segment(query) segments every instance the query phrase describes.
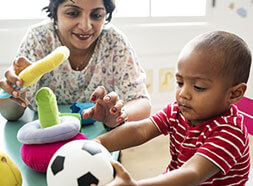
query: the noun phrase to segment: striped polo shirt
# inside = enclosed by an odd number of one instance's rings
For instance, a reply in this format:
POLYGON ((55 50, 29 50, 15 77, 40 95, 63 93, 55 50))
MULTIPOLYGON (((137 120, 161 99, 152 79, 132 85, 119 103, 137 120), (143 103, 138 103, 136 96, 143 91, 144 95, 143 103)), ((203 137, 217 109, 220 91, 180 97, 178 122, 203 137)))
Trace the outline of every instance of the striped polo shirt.
POLYGON ((231 186, 234 185, 244 185, 248 178, 250 166, 249 145, 248 133, 246 128, 243 124, 243 116, 239 114, 236 106, 232 104, 228 111, 222 115, 195 126, 186 119, 179 110, 178 107, 177 102, 170 104, 159 112, 152 116, 151 119, 161 132, 165 135, 170 134, 170 151, 172 159, 166 171, 180 168, 181 166, 195 154, 203 156, 219 167, 221 171, 211 177, 200 185, 218 185, 216 186, 227 185, 231 186))

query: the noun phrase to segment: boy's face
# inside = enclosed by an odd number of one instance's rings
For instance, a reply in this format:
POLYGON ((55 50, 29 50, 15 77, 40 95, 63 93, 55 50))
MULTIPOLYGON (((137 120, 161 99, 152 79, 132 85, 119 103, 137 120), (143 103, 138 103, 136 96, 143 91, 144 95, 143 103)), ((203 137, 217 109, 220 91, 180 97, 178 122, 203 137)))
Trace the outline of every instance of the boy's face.
POLYGON ((181 54, 178 61, 178 71, 176 75, 177 84, 176 99, 178 103, 179 108, 183 115, 194 124, 199 124, 227 111, 230 105, 228 101, 229 93, 229 82, 223 78, 217 73, 219 66, 217 61, 211 61, 213 60, 211 56, 199 51, 193 50, 190 47, 188 50, 184 50, 181 54))

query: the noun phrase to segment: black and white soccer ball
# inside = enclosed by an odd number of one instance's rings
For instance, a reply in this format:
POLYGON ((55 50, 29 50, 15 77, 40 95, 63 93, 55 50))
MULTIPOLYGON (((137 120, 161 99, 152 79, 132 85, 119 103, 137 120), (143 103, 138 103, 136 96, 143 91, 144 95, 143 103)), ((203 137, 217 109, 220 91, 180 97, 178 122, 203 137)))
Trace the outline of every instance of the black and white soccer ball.
POLYGON ((47 169, 47 182, 48 186, 90 186, 90 184, 103 185, 108 183, 113 180, 114 176, 114 170, 110 162, 111 155, 104 146, 96 142, 88 140, 76 140, 67 143, 60 148, 56 152, 51 159, 49 165, 47 169))

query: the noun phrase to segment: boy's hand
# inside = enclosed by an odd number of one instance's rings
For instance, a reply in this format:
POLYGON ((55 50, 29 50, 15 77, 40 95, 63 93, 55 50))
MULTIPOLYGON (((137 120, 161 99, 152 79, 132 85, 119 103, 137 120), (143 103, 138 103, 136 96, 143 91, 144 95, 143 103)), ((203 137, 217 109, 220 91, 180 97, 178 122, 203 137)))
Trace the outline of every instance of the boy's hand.
POLYGON ((137 184, 135 180, 131 177, 129 173, 119 162, 112 160, 110 160, 116 172, 116 176, 114 180, 105 186, 127 186, 125 185, 130 186, 137 186, 137 184))
POLYGON ((99 86, 92 94, 90 99, 92 102, 96 102, 95 106, 91 108, 84 110, 83 109, 82 115, 83 119, 91 118, 95 120, 103 122, 103 123, 109 127, 115 127, 126 120, 127 120, 127 115, 122 108, 123 108, 124 104, 123 100, 119 100, 119 96, 114 92, 109 92, 111 93, 107 94, 105 89, 103 86, 99 86))
POLYGON ((5 79, 2 79, 0 82, 0 88, 4 90, 11 95, 12 95, 12 98, 10 98, 20 105, 25 106, 23 107, 27 106, 27 104, 25 100, 20 97, 21 96, 21 92, 13 87, 14 85, 18 87, 16 88, 22 88, 23 86, 23 82, 18 76, 19 73, 24 69, 30 65, 31 65, 31 62, 27 59, 23 57, 18 57, 13 63, 12 67, 11 67, 5 71, 5 79))
MULTIPOLYGON (((110 161, 116 172, 116 174, 115 179, 111 182, 105 185, 108 186, 137 186, 137 184, 135 180, 131 177, 129 173, 119 162, 112 160, 110 160, 110 161)), ((96 186, 96 184, 92 184, 89 186, 96 186)))

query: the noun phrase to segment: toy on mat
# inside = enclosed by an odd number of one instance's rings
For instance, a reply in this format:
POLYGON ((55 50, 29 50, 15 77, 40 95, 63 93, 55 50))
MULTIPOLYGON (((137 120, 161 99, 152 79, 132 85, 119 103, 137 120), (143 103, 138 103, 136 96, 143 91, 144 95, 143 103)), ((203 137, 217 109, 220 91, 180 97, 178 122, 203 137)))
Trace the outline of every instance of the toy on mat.
POLYGON ((22 177, 20 172, 18 168, 14 162, 5 154, 1 152, 0 153, 0 185, 3 186, 21 186, 22 184, 22 177))
POLYGON ((26 165, 35 170, 42 172, 46 172, 47 167, 51 158, 56 151, 58 149, 64 144, 70 141, 80 139, 87 139, 84 135, 80 133, 80 121, 77 117, 71 116, 74 114, 67 115, 67 113, 63 114, 66 116, 59 116, 57 104, 55 96, 51 89, 43 86, 36 94, 36 102, 38 106, 38 113, 39 119, 28 123, 23 126, 18 132, 17 137, 19 141, 23 144, 21 148, 21 157, 26 164, 26 165))
POLYGON ((84 119, 82 117, 82 111, 89 108, 94 106, 96 104, 92 102, 80 103, 82 102, 76 102, 74 103, 70 106, 70 108, 72 111, 72 113, 79 113, 81 118, 81 122, 83 125, 87 125, 92 124, 96 122, 97 121, 90 118, 84 119))
POLYGON ((60 123, 60 120, 58 114, 58 109, 57 102, 55 96, 52 91, 48 88, 41 88, 36 94, 36 103, 38 107, 38 115, 40 122, 40 124, 42 128, 46 128, 60 123))
MULTIPOLYGON (((44 74, 49 72, 51 71, 58 66, 69 57, 70 52, 68 48, 65 46, 61 46, 57 48, 52 52, 48 55, 42 59, 34 63, 26 68, 22 71, 20 72, 19 77, 24 83, 24 87, 26 87, 30 86, 39 80, 44 74)), ((12 96, 6 92, 2 90, 0 92, 0 98, 7 98, 12 96)))
POLYGON ((59 149, 56 152, 50 161, 47 171, 47 182, 48 186, 54 186, 58 185, 65 186, 82 186, 86 185, 95 184, 99 186, 104 185, 108 183, 113 180, 114 176, 114 170, 109 160, 111 158, 110 154, 105 147, 98 143, 93 141, 87 140, 79 140, 75 141, 72 141, 64 145, 59 149))

